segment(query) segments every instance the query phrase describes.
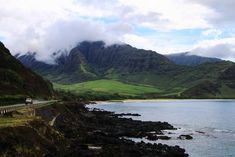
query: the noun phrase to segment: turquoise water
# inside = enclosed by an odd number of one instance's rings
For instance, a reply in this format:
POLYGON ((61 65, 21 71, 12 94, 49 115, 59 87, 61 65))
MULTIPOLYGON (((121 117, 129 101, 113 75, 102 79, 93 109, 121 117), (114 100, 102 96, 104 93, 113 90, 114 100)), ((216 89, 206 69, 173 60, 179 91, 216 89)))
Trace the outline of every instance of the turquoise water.
MULTIPOLYGON (((100 103, 93 106, 93 107, 115 112, 118 113, 137 113, 141 115, 140 117, 133 117, 131 118, 146 121, 164 121, 168 122, 174 126, 179 129, 175 131, 165 131, 165 135, 166 134, 172 137, 172 139, 168 141, 158 140, 157 143, 164 143, 170 145, 178 145, 186 149, 186 152, 192 157, 235 157, 235 100, 168 100, 160 101, 125 102, 105 103, 100 103), (180 140, 176 137, 181 134, 190 134, 193 136, 193 140, 180 140), (171 134, 167 133, 171 132, 171 134)), ((145 139, 133 139, 136 141, 142 141, 150 142, 145 139)))

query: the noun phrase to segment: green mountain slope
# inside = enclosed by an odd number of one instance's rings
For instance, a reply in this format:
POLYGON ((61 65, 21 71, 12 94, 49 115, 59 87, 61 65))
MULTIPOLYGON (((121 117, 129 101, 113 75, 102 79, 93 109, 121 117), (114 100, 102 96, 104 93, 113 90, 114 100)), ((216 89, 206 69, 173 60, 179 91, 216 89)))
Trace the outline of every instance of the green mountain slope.
POLYGON ((156 52, 139 49, 134 48, 129 45, 117 45, 105 46, 105 43, 101 42, 82 42, 77 46, 70 51, 70 53, 61 55, 55 59, 56 65, 51 65, 35 60, 35 56, 31 54, 20 56, 18 58, 24 65, 28 67, 54 82, 61 83, 76 83, 85 81, 92 80, 107 78, 113 78, 116 74, 120 74, 124 72, 128 73, 151 72, 155 72, 160 73, 170 68, 173 64, 171 61, 162 55, 156 53, 156 52))
MULTIPOLYGON (((196 85, 188 89, 182 93, 182 96, 188 98, 235 98, 235 65, 232 63, 228 64, 231 66, 227 67, 227 65, 228 63, 223 66, 219 64, 215 64, 218 65, 217 69, 221 68, 219 72, 215 71, 216 72, 212 73, 214 77, 213 79, 208 79, 204 81, 203 81, 196 85)), ((208 77, 211 78, 213 77, 208 77)))
POLYGON ((49 97, 52 95, 53 91, 52 86, 49 81, 44 80, 43 78, 35 73, 29 69, 24 67, 19 61, 12 56, 7 48, 0 42, 0 97, 8 95, 28 95, 32 96, 49 97))
POLYGON ((223 61, 217 58, 213 58, 200 56, 194 55, 189 52, 185 52, 183 53, 179 53, 166 55, 164 55, 176 64, 178 65, 182 65, 195 66, 205 63, 211 63, 223 61))
MULTIPOLYGON (((126 84, 138 84, 151 86, 161 91, 161 92, 155 92, 151 97, 182 97, 189 98, 193 97, 198 98, 209 97, 224 97, 228 91, 232 91, 234 87, 232 84, 234 78, 233 73, 228 71, 235 64, 231 62, 223 61, 209 63, 207 62, 199 65, 191 66, 177 65, 164 56, 152 51, 137 49, 129 45, 113 45, 107 46, 102 42, 83 42, 79 44, 68 53, 55 58, 56 64, 50 65, 36 60, 34 55, 29 55, 19 56, 18 58, 25 66, 29 67, 50 80, 56 83, 63 84, 74 84, 86 81, 103 80, 101 79, 112 80, 117 80, 126 84), (226 77, 231 75, 231 79, 226 77)), ((117 93, 119 89, 115 86, 117 93)))
POLYGON ((91 81, 80 83, 69 85, 54 84, 55 88, 56 89, 61 90, 70 91, 80 94, 78 93, 93 92, 103 92, 115 94, 116 93, 121 95, 125 95, 136 96, 147 93, 159 93, 162 91, 152 86, 143 85, 137 84, 139 85, 129 84, 124 83, 114 80, 97 80, 95 81, 91 81))

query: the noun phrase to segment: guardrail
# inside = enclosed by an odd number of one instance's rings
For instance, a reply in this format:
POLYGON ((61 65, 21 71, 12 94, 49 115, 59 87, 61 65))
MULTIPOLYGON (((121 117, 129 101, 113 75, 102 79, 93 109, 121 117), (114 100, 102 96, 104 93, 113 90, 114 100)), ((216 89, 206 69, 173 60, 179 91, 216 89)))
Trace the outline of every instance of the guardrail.
POLYGON ((41 104, 45 104, 50 102, 54 102, 57 100, 52 100, 54 101, 43 101, 35 103, 30 105, 20 104, 15 105, 1 106, 0 109, 0 115, 1 115, 11 112, 21 109, 27 107, 35 107, 41 104))
POLYGON ((4 114, 15 111, 25 106, 24 104, 20 104, 18 105, 4 106, 0 107, 0 113, 1 115, 4 114))

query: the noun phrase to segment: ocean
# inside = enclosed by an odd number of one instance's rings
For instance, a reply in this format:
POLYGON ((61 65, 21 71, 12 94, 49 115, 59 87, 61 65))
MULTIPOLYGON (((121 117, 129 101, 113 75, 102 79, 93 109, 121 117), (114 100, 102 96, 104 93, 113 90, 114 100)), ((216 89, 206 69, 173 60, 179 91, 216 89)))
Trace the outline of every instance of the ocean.
MULTIPOLYGON (((166 135, 170 136, 172 138, 169 140, 158 140, 153 142, 160 143, 171 145, 178 145, 186 150, 190 157, 235 157, 235 100, 154 100, 150 101, 135 101, 113 102, 101 102, 97 104, 90 106, 92 107, 102 109, 109 111, 113 111, 117 113, 137 113, 142 116, 136 117, 131 117, 131 118, 144 121, 165 121, 171 124, 178 129, 174 131, 170 131, 168 130, 164 131, 166 135), (194 138, 191 140, 181 140, 176 137, 182 134, 189 134, 194 138)), ((145 139, 131 139, 137 141, 152 142, 145 139)))

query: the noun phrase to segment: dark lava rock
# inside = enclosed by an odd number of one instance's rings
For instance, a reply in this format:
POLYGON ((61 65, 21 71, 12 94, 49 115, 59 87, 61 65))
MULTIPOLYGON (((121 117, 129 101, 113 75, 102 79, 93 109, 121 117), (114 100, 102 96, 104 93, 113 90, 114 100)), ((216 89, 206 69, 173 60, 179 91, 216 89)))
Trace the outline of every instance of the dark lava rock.
POLYGON ((165 157, 184 157, 188 156, 185 152, 185 150, 179 147, 175 147, 159 144, 142 143, 137 143, 122 137, 135 138, 142 138, 146 137, 153 138, 158 138, 167 139, 170 137, 162 136, 157 135, 163 135, 163 130, 174 130, 175 128, 167 122, 152 122, 150 121, 144 122, 137 120, 133 120, 129 118, 119 118, 120 115, 115 114, 112 112, 97 110, 89 111, 81 106, 83 106, 82 104, 70 103, 66 103, 66 107, 69 112, 62 114, 57 118, 56 127, 66 137, 72 141, 71 146, 72 149, 68 153, 68 157, 69 155, 78 156, 87 156, 91 155, 101 157, 143 157, 141 156, 152 157, 158 156, 165 157), (77 146, 82 145, 92 145, 99 148, 98 150, 94 149, 84 149, 77 146), (94 116, 83 116, 89 113, 94 116), (150 136, 153 131, 155 136, 150 136))
POLYGON ((201 134, 205 134, 205 132, 201 131, 196 131, 196 132, 201 134))
POLYGON ((149 134, 147 137, 148 140, 155 141, 159 139, 164 140, 168 140, 172 138, 169 137, 164 135, 158 136, 155 134, 149 134))
POLYGON ((116 114, 114 115, 121 116, 142 116, 140 114, 134 113, 135 114, 131 113, 122 113, 120 114, 116 114))
POLYGON ((155 141, 159 139, 157 135, 153 134, 149 134, 147 137, 148 140, 155 141))
POLYGON ((141 142, 137 143, 126 138, 134 137, 141 138, 149 136, 149 138, 168 138, 167 136, 158 136, 163 134, 163 130, 172 130, 176 128, 166 122, 145 122, 124 118, 119 118, 119 116, 111 112, 103 111, 90 111, 85 108, 85 103, 79 102, 60 102, 60 103, 38 109, 36 109, 36 115, 41 117, 43 120, 36 120, 32 122, 27 126, 4 128, 0 129, 0 156, 7 156, 11 157, 15 156, 34 157, 39 157, 43 156, 52 157, 71 157, 75 156, 84 157, 186 157, 188 156, 183 149, 178 146, 171 146, 160 144, 153 144, 141 142), (53 126, 47 125, 49 119, 59 114, 58 115, 53 126))
POLYGON ((183 140, 190 140, 194 138, 190 135, 181 135, 177 138, 183 140))
POLYGON ((159 139, 164 140, 169 140, 172 139, 168 136, 158 136, 159 139))

